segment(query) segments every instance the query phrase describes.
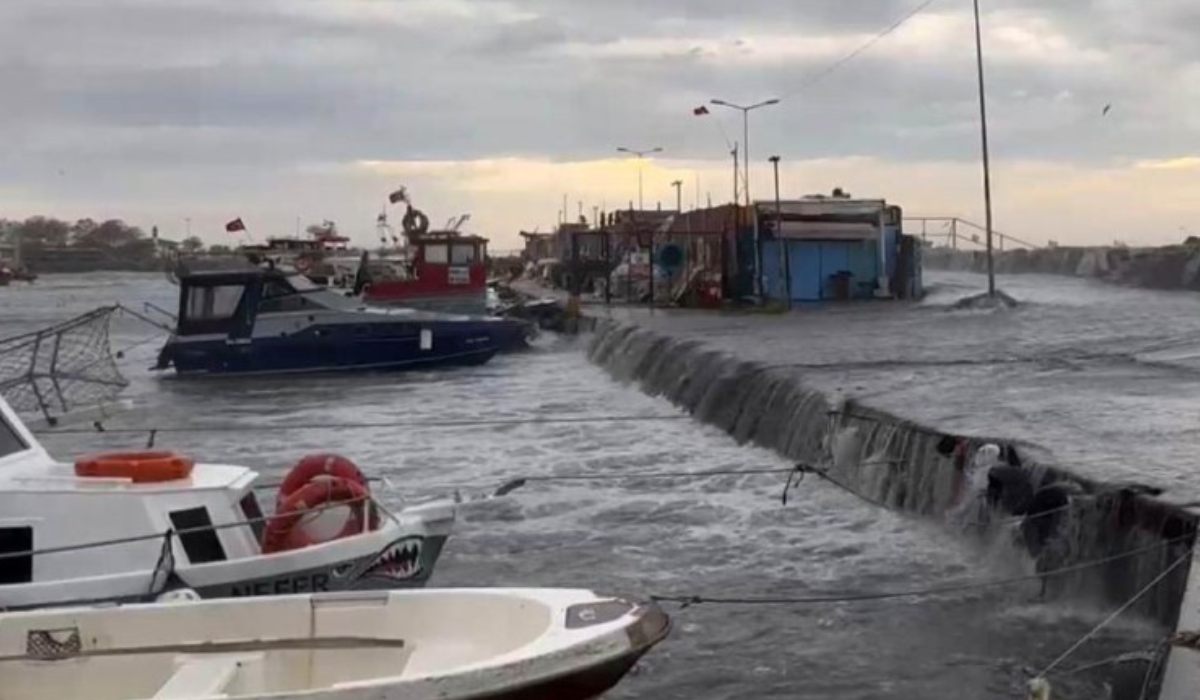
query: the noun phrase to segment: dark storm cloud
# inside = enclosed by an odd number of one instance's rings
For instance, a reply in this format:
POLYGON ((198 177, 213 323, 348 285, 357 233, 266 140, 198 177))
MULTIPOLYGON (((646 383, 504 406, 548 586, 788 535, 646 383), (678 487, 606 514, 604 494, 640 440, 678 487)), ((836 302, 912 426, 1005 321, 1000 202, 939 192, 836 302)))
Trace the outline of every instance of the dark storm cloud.
MULTIPOLYGON (((807 78, 918 4, 913 0, 789 2, 785 0, 552 1, 320 0, 309 2, 48 2, 18 0, 0 7, 0 87, 7 106, 0 113, 0 136, 10 146, 0 160, 0 182, 26 178, 38 163, 86 157, 90 163, 168 169, 228 163, 282 170, 304 162, 367 159, 464 159, 518 155, 570 159, 610 155, 617 144, 655 143, 682 157, 719 158, 725 148, 718 124, 737 133, 732 114, 693 119, 690 108, 712 96, 749 100, 783 93, 785 104, 755 116, 755 146, 791 156, 873 155, 913 161, 975 158, 975 99, 970 35, 930 38, 938 45, 901 52, 894 36, 814 85, 807 78), (819 38, 845 40, 835 51, 813 54, 801 50, 819 38)), ((991 26, 1017 18, 1058 41, 1012 29, 1007 40, 991 43, 989 74, 999 155, 1076 160, 1165 157, 1197 150, 1196 127, 1180 104, 1200 95, 1187 76, 1200 75, 1200 11, 1193 0, 1160 0, 1149 7, 1113 0, 987 1, 991 26), (1110 102, 1116 108, 1101 121, 1100 109, 1110 102)), ((943 0, 930 7, 928 19, 965 20, 968 2, 943 0)))

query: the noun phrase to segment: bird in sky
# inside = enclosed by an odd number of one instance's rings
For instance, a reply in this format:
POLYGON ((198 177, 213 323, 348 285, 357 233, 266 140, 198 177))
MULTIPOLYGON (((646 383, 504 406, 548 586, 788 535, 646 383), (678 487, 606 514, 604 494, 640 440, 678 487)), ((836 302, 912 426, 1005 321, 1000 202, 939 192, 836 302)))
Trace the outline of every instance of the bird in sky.
POLYGON ((1112 109, 1112 105, 1110 104, 1106 104, 1102 111, 1102 116, 1107 116, 1111 110, 1112 109))

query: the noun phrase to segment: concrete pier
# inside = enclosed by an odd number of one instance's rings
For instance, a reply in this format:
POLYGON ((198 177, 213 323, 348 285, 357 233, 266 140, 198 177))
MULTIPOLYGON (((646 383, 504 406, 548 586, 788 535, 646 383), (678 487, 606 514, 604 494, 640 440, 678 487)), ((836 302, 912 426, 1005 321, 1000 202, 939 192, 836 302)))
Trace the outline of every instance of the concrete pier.
MULTIPOLYGON (((591 307, 584 312, 597 320, 589 357, 620 380, 634 382, 741 440, 773 449, 792 459, 825 463, 835 478, 865 496, 891 507, 956 524, 952 513, 962 488, 962 460, 955 451, 976 452, 984 443, 996 443, 1008 457, 993 526, 1015 528, 1011 540, 1028 545, 1032 534, 1053 532, 1054 546, 1028 550, 1040 571, 1117 556, 1104 566, 1053 578, 1048 595, 1113 607, 1125 602, 1193 547, 1198 515, 1187 506, 1200 498, 1192 466, 1200 440, 1190 421, 1200 407, 1200 376, 1190 365, 1163 358, 1161 346, 1177 347, 1178 338, 1200 338, 1200 301, 1190 296, 1126 290, 1065 279, 1058 283, 1038 278, 1004 287, 1024 304, 1013 311, 951 311, 954 297, 971 294, 972 277, 934 275, 942 290, 924 304, 869 304, 816 307, 789 313, 721 313, 591 307), (1064 518, 1045 514, 1029 497, 1050 490, 1067 496, 1064 518)), ((1194 629, 1200 616, 1200 574, 1184 565, 1150 591, 1129 613, 1156 620, 1167 629, 1194 629)), ((1173 653, 1166 680, 1192 690, 1200 673, 1195 651, 1173 653)))

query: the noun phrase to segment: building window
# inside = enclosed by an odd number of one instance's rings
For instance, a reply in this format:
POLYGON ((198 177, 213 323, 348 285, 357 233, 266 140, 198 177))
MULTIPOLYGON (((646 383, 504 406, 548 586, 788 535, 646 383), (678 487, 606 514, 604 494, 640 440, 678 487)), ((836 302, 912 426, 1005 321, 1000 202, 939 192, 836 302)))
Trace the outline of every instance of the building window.
POLYGON ((190 563, 197 564, 226 560, 226 556, 216 531, 212 529, 211 519, 205 506, 191 509, 170 512, 169 516, 190 563))
POLYGON ((29 449, 28 447, 15 430, 1 415, 0 418, 0 457, 2 457, 29 449))
POLYGON ((13 556, 0 559, 0 584, 9 584, 28 583, 32 581, 33 556, 33 527, 16 527, 0 528, 0 554, 7 555, 26 552, 25 556, 13 556))

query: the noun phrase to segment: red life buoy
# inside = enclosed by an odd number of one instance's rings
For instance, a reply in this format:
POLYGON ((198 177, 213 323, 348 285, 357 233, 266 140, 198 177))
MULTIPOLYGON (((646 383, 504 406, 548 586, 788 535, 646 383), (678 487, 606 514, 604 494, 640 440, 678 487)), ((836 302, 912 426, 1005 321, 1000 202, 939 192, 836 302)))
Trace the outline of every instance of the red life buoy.
POLYGON ((308 258, 298 257, 293 261, 293 265, 296 270, 302 274, 307 273, 311 267, 311 262, 308 258))
POLYGON ((274 515, 268 522, 263 535, 262 552, 266 554, 296 549, 319 543, 300 526, 305 516, 311 516, 324 507, 345 503, 350 507, 351 514, 342 530, 330 540, 359 534, 375 527, 369 524, 370 518, 364 518, 362 513, 370 509, 369 493, 365 487, 354 481, 336 477, 311 481, 304 485, 285 498, 274 515))
POLYGON ((277 503, 281 503, 291 494, 312 480, 322 477, 336 477, 353 481, 368 489, 368 481, 361 471, 351 460, 336 454, 321 453, 308 455, 300 459, 288 473, 279 488, 277 503))

